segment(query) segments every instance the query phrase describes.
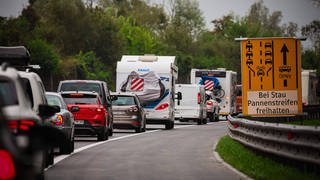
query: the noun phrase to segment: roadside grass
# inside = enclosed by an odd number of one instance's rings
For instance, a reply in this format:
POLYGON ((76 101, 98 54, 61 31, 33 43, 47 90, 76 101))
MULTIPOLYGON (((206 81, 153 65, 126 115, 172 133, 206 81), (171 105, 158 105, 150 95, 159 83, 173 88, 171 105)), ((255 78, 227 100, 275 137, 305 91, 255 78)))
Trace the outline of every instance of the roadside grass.
POLYGON ((286 165, 265 156, 257 154, 252 150, 246 147, 240 143, 234 140, 228 136, 223 136, 217 145, 216 150, 224 161, 253 179, 260 180, 307 180, 311 179, 311 180, 320 178, 320 174, 314 171, 312 172, 307 172, 307 170, 302 170, 299 168, 286 165))
POLYGON ((320 126, 320 119, 316 119, 312 120, 296 120, 287 122, 286 124, 300 125, 309 126, 320 126))

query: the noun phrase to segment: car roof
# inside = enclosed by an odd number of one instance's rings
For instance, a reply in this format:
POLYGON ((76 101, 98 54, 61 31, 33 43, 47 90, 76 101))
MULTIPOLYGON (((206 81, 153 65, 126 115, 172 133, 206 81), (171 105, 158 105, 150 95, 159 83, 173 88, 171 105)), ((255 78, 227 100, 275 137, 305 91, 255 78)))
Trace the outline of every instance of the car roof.
POLYGON ((0 75, 3 76, 8 77, 6 78, 17 79, 19 77, 18 72, 15 68, 9 67, 4 67, 7 65, 2 65, 0 68, 0 75))
POLYGON ((60 83, 66 83, 75 82, 90 83, 102 83, 105 81, 95 80, 62 80, 64 81, 60 81, 60 83))
POLYGON ((137 96, 135 93, 131 92, 111 92, 111 95, 117 95, 130 96, 137 96))
POLYGON ((76 93, 83 94, 95 95, 99 96, 100 95, 96 92, 84 91, 63 91, 59 93, 62 94, 72 94, 76 93))

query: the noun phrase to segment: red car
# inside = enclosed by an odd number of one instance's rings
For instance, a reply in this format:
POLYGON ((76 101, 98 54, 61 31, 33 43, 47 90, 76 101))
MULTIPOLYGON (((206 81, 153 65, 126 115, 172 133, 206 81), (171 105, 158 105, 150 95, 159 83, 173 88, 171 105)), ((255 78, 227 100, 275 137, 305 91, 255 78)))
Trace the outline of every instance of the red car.
POLYGON ((107 111, 103 105, 100 97, 98 93, 94 92, 80 91, 72 91, 67 92, 61 92, 61 95, 67 105, 69 111, 73 113, 75 125, 75 135, 97 135, 97 141, 103 141, 108 139, 108 134, 112 127, 112 122, 109 122, 109 115, 107 111))

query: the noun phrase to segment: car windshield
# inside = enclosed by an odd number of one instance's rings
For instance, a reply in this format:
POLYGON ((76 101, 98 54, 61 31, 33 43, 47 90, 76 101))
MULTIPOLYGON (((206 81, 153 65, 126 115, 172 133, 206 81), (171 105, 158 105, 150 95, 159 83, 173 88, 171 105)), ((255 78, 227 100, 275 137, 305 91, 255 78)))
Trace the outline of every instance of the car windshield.
POLYGON ((66 83, 62 83, 60 91, 81 91, 98 92, 96 93, 101 94, 101 92, 100 85, 97 83, 80 82, 64 82, 66 83))
POLYGON ((118 99, 113 101, 112 100, 112 105, 120 105, 118 106, 127 105, 135 105, 134 97, 130 96, 118 96, 118 99))
POLYGON ((98 99, 96 94, 86 94, 76 93, 74 94, 62 94, 62 96, 66 104, 99 104, 99 99, 98 99))
POLYGON ((61 109, 62 105, 60 101, 59 97, 52 95, 46 95, 47 100, 49 105, 54 106, 59 106, 61 109))
POLYGON ((2 102, 4 106, 15 105, 19 104, 18 103, 18 100, 16 92, 16 89, 13 83, 14 82, 4 80, 0 80, 0 95, 2 98, 2 102))

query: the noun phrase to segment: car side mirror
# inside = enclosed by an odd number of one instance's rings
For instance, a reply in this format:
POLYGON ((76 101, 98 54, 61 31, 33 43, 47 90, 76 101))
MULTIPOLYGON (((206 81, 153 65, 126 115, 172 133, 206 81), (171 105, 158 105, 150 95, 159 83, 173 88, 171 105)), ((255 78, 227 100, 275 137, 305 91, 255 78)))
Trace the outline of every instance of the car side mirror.
POLYGON ((46 119, 54 115, 55 113, 60 112, 60 107, 58 106, 52 106, 45 104, 40 104, 39 107, 39 115, 42 119, 46 119))
POLYGON ((72 106, 70 110, 72 112, 78 112, 80 110, 79 106, 72 106))

